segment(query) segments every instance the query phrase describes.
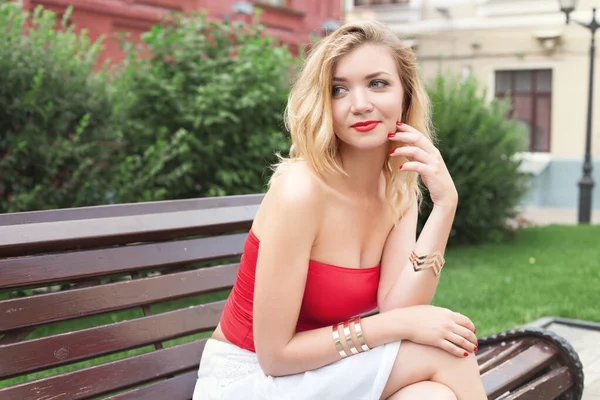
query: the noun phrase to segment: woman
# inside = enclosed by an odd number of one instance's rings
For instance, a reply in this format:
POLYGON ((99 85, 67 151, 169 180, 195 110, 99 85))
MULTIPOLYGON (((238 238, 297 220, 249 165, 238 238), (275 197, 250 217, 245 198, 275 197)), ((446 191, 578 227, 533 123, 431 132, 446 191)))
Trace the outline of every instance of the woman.
POLYGON ((437 148, 432 144, 428 100, 418 77, 415 56, 383 24, 372 22, 346 24, 314 47, 291 91, 285 118, 293 141, 289 159, 284 159, 277 165, 267 193, 259 209, 245 245, 238 276, 218 327, 204 349, 193 399, 444 399, 481 400, 486 398, 476 362, 477 340, 472 322, 461 314, 429 305, 438 284, 444 251, 458 201, 457 191, 437 148), (415 236, 420 195, 418 175, 429 190, 434 206, 418 241, 415 236), (379 313, 362 319, 353 317, 379 307, 379 313))

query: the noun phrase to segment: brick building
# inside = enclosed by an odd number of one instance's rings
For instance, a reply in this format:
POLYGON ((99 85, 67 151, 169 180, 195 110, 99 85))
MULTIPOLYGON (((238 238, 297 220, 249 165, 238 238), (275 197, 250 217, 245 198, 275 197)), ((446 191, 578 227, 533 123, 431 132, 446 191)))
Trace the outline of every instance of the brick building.
POLYGON ((188 12, 204 9, 208 10, 208 17, 215 20, 250 21, 253 7, 259 7, 263 10, 260 22, 267 27, 267 33, 277 37, 289 46, 295 54, 299 45, 309 43, 311 36, 321 36, 326 29, 335 29, 341 19, 342 9, 342 0, 263 0, 247 1, 225 0, 20 0, 23 4, 24 8, 30 10, 40 4, 46 8, 62 14, 65 8, 71 5, 75 8, 71 20, 77 29, 85 28, 93 41, 102 34, 106 37, 104 51, 100 59, 120 60, 123 54, 115 34, 119 32, 128 32, 135 38, 158 22, 161 17, 173 11, 188 12))

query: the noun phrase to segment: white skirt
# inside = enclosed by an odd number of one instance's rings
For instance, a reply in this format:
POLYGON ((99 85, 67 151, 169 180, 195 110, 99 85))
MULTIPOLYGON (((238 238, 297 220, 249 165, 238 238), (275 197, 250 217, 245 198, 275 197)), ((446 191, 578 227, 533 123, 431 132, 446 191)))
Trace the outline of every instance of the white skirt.
POLYGON ((318 400, 326 399, 363 400, 379 400, 389 377, 399 349, 400 341, 393 342, 341 360, 318 369, 298 374, 279 377, 266 376, 261 369, 255 353, 242 349, 234 345, 209 338, 206 344, 201 360, 193 396, 193 400, 318 400))

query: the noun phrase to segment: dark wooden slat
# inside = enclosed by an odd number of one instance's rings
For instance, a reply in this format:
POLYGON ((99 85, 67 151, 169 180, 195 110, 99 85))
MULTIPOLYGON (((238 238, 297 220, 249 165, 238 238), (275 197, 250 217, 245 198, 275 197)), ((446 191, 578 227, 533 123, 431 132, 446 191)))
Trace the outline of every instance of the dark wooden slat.
POLYGON ((190 372, 176 376, 176 377, 139 388, 134 389, 130 391, 106 398, 105 400, 163 400, 167 399, 172 400, 191 400, 197 378, 197 371, 190 372))
POLYGON ((22 340, 31 334, 36 328, 28 328, 30 327, 16 330, 8 332, 4 337, 0 337, 0 345, 10 344, 18 342, 22 340))
POLYGON ((500 347, 500 351, 486 361, 479 364, 480 368, 480 373, 483 374, 496 366, 501 364, 506 361, 517 353, 523 351, 532 343, 529 341, 520 340, 522 341, 515 342, 507 346, 500 347))
POLYGON ((163 266, 171 266, 213 259, 238 256, 242 253, 247 234, 240 234, 140 245, 117 247, 99 250, 91 250, 56 254, 22 257, 7 259, 0 259, 0 288, 13 288, 21 286, 31 286, 91 277, 155 268, 163 266))
POLYGON ((488 398, 493 398, 507 391, 515 388, 519 385, 533 377, 537 373, 547 366, 557 355, 557 350, 542 343, 537 343, 523 352, 518 354, 512 359, 483 374, 482 379, 488 398))
POLYGON ((505 397, 505 400, 528 400, 551 399, 555 399, 570 388, 574 384, 568 367, 563 366, 547 373, 505 397))
POLYGON ((118 282, 94 287, 0 301, 0 315, 10 316, 0 319, 0 332, 12 330, 28 326, 37 325, 117 310, 204 293, 231 287, 236 275, 237 263, 223 266, 206 268, 131 281, 118 282))
POLYGON ((165 377, 170 375, 197 369, 206 339, 196 341, 92 367, 55 376, 0 389, 0 400, 82 400, 128 388, 133 386, 165 377))
POLYGON ((101 218, 148 214, 173 212, 204 209, 220 207, 230 207, 261 204, 264 194, 251 194, 246 195, 215 197, 149 202, 131 203, 60 209, 13 213, 0 214, 0 226, 63 221, 101 218))
POLYGON ((99 356, 139 347, 157 342, 208 330, 215 329, 226 301, 220 301, 154 315, 73 332, 65 333, 10 345, 0 346, 0 378, 8 378, 99 356))
POLYGON ((49 251, 57 251, 78 248, 170 239, 193 235, 200 235, 249 228, 257 211, 258 205, 188 211, 83 220, 4 226, 0 226, 0 257, 4 257, 49 251))
POLYGON ((480 364, 488 360, 501 351, 504 346, 503 346, 499 344, 495 344, 495 345, 488 346, 485 348, 480 348, 476 355, 479 364, 480 364))

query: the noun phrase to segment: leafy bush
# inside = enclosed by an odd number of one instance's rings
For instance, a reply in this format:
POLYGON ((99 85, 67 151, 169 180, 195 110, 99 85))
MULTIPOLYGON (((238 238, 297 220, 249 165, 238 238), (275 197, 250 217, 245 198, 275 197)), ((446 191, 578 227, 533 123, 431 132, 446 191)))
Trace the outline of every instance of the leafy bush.
MULTIPOLYGON (((450 239, 450 244, 477 243, 488 241, 498 241, 506 238, 509 231, 507 221, 516 215, 516 208, 526 192, 527 176, 519 171, 520 162, 513 156, 522 149, 522 132, 516 120, 505 118, 510 105, 495 100, 488 104, 484 93, 473 78, 463 81, 458 76, 438 75, 428 86, 427 90, 433 106, 433 120, 438 140, 438 146, 450 171, 459 194, 459 203, 450 239)), ((420 218, 420 227, 422 227, 431 210, 432 205, 427 193, 420 218)))
POLYGON ((113 117, 113 109, 104 72, 92 73, 101 47, 96 43, 91 43, 85 34, 76 35, 64 22, 70 17, 67 12, 61 25, 54 14, 37 7, 30 20, 30 27, 24 35, 28 15, 21 10, 17 2, 0 3, 0 98, 0 212, 66 207, 98 203, 103 201, 101 188, 95 187, 94 182, 102 182, 103 166, 107 160, 107 152, 98 143, 109 143, 114 139, 107 124, 113 117), (57 32, 55 26, 61 26, 57 32))
POLYGON ((124 153, 141 156, 148 148, 160 147, 171 142, 176 132, 178 144, 172 147, 172 156, 157 166, 135 161, 129 170, 121 173, 122 182, 117 185, 121 189, 116 192, 115 201, 120 202, 249 193, 264 191, 266 167, 273 162, 275 151, 286 151, 288 144, 283 130, 282 113, 287 98, 289 70, 294 61, 287 49, 279 46, 270 38, 263 36, 261 27, 256 25, 246 26, 207 22, 204 14, 193 14, 188 16, 175 15, 161 25, 154 26, 151 31, 143 35, 143 46, 129 46, 127 58, 114 85, 129 87, 132 102, 122 129, 124 153), (138 181, 140 176, 148 176, 138 190, 122 190, 122 183, 138 181), (139 173, 148 168, 154 169, 153 173, 139 173))
POLYGON ((85 31, 78 35, 67 23, 70 11, 58 22, 56 14, 38 7, 30 18, 15 2, 0 4, 0 74, 3 78, 0 84, 0 212, 7 212, 92 205, 110 202, 130 202, 257 192, 264 190, 266 167, 274 161, 274 153, 288 148, 281 118, 287 95, 289 70, 295 63, 288 51, 263 35, 261 26, 231 26, 226 23, 208 23, 204 14, 172 16, 143 35, 143 43, 139 46, 125 42, 127 57, 123 62, 94 72, 103 42, 90 43, 85 31))

